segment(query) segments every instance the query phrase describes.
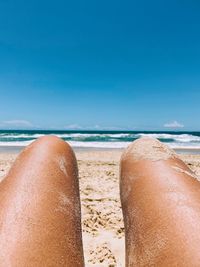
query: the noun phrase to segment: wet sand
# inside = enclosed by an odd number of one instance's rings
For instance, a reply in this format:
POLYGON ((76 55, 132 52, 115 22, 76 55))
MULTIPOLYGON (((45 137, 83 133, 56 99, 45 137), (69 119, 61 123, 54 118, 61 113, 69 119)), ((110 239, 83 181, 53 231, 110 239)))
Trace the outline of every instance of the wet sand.
MULTIPOLYGON (((124 266, 124 258, 125 254, 124 249, 124 230, 122 214, 119 195, 119 162, 121 154, 121 151, 110 150, 102 151, 89 150, 85 151, 77 151, 76 154, 78 161, 79 168, 80 188, 82 211, 82 224, 84 248, 85 260, 86 267, 96 266, 97 267, 105 267, 124 266)), ((12 163, 16 157, 18 153, 0 153, 0 179, 2 179, 9 169, 12 163)), ((200 175, 200 155, 181 155, 182 159, 195 171, 196 175, 200 175)))

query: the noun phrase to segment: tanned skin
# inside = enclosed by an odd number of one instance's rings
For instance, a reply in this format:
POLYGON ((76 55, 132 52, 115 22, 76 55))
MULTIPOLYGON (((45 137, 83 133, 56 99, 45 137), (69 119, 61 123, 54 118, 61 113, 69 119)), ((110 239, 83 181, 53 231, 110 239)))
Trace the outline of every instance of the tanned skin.
POLYGON ((176 267, 174 266, 187 267, 189 266, 196 267, 200 266, 200 184, 195 175, 175 153, 157 140, 148 138, 142 138, 132 143, 123 153, 121 161, 120 188, 125 227, 126 251, 126 267, 133 267, 153 266, 158 267, 163 266, 176 267))
POLYGON ((81 231, 81 217, 79 191, 78 174, 76 158, 72 150, 68 144, 57 137, 51 136, 47 136, 39 139, 30 145, 19 155, 11 169, 0 185, 0 267, 20 267, 51 266, 84 267, 81 231))

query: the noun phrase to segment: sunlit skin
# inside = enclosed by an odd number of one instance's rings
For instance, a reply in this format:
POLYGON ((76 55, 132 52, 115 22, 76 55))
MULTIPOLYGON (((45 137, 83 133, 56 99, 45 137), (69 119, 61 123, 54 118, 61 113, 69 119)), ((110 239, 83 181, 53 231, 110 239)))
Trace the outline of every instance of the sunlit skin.
MULTIPOLYGON (((80 267, 84 265, 81 231, 81 217, 77 163, 73 151, 67 143, 54 136, 48 136, 39 139, 30 145, 20 154, 9 172, 0 185, 0 266, 4 267, 11 266, 66 266, 80 267)), ((175 153, 157 140, 147 138, 143 138, 132 143, 123 153, 120 166, 120 191, 125 227, 126 251, 126 267, 141 266, 200 266, 200 254, 199 250, 200 238, 200 184, 195 175, 175 153)))
POLYGON ((8 174, 0 185, 0 266, 4 267, 13 266, 17 267, 38 266, 59 266, 80 267, 84 266, 81 232, 81 220, 78 176, 77 163, 73 151, 67 143, 56 137, 51 136, 41 138, 30 145, 20 154, 8 174))
POLYGON ((143 138, 132 143, 130 147, 124 152, 121 161, 120 188, 125 227, 126 247, 126 267, 141 266, 183 266, 200 266, 200 184, 196 177, 192 172, 176 154, 157 140, 147 138, 143 138))

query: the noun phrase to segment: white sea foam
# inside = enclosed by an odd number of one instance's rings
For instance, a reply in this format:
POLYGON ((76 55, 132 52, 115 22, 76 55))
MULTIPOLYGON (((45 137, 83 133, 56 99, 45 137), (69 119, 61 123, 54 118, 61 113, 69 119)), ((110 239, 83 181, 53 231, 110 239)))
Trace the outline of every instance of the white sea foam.
POLYGON ((34 140, 30 140, 32 141, 19 141, 5 142, 0 141, 2 142, 0 142, 0 146, 5 147, 23 147, 28 145, 32 143, 34 140))
MULTIPOLYGON (((114 148, 118 149, 122 148, 126 148, 131 142, 96 142, 72 141, 68 141, 68 142, 72 147, 79 148, 77 147, 84 148, 114 148)), ((32 143, 35 140, 30 140, 32 141, 22 141, 4 142, 0 142, 0 147, 24 147, 32 143)), ((171 148, 178 149, 200 149, 200 144, 197 145, 196 143, 185 144, 181 143, 167 143, 171 148)))
MULTIPOLYGON (((96 134, 90 133, 92 134, 80 133, 76 133, 62 134, 52 133, 51 135, 55 135, 61 138, 74 138, 91 137, 100 137, 104 136, 103 134, 96 134)), ((46 135, 50 135, 51 134, 0 134, 0 138, 11 138, 15 139, 20 138, 38 138, 46 135)), ((109 136, 110 135, 106 135, 105 136, 109 136)))
POLYGON ((130 143, 131 142, 91 142, 69 141, 68 143, 73 147, 78 147, 91 148, 89 147, 94 148, 123 148, 127 147, 130 143))
POLYGON ((195 136, 187 134, 182 134, 184 135, 180 135, 175 138, 176 141, 181 142, 200 142, 200 138, 199 136, 195 136))
POLYGON ((11 138, 15 139, 22 138, 38 138, 44 136, 44 134, 33 134, 29 135, 25 134, 0 134, 0 138, 2 139, 3 138, 11 138))
POLYGON ((90 137, 99 137, 103 135, 99 134, 93 134, 79 133, 72 133, 70 134, 54 134, 57 136, 61 138, 75 138, 90 137))
POLYGON ((119 138, 128 137, 132 135, 128 133, 125 134, 122 133, 118 134, 107 134, 107 136, 112 137, 119 138))
POLYGON ((107 133, 109 134, 104 133, 100 134, 102 133, 97 134, 95 133, 72 133, 70 134, 55 134, 59 137, 64 138, 70 137, 81 138, 86 137, 84 138, 93 137, 107 138, 105 137, 112 138, 119 138, 128 137, 131 135, 127 133, 128 134, 111 134, 107 133))
MULTIPOLYGON (((130 144, 130 142, 90 142, 72 141, 68 141, 69 144, 73 147, 93 148, 124 148, 130 144)), ((0 146, 3 147, 23 147, 28 145, 32 143, 35 140, 30 140, 32 141, 22 141, 4 142, 0 142, 0 146)))
MULTIPOLYGON (((87 148, 91 147, 98 148, 125 148, 132 141, 138 138, 146 136, 150 137, 157 138, 166 143, 173 148, 188 148, 193 149, 200 148, 200 136, 188 133, 181 134, 175 133, 112 133, 105 133, 107 132, 99 133, 91 133, 85 132, 73 133, 61 132, 57 133, 52 132, 51 134, 55 135, 66 140, 74 147, 82 147, 87 148)), ((0 132, 0 146, 25 146, 29 144, 38 138, 47 134, 39 132, 34 133, 20 132, 22 133, 12 132, 6 133, 0 132)))
POLYGON ((162 133, 156 134, 158 133, 152 134, 148 134, 142 133, 137 135, 139 136, 137 137, 150 137, 160 139, 172 139, 176 141, 183 142, 196 142, 194 141, 200 142, 200 137, 198 136, 197 136, 190 134, 180 134, 182 135, 174 134, 166 134, 162 133))

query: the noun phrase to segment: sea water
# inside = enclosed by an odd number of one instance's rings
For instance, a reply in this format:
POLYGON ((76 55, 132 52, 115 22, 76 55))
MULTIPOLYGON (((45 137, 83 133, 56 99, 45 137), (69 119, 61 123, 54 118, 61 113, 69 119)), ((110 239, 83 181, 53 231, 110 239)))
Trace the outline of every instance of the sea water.
POLYGON ((177 149, 181 149, 200 150, 200 132, 179 132, 175 131, 167 132, 140 131, 74 131, 42 130, 0 130, 0 147, 24 147, 26 146, 38 138, 45 135, 55 135, 61 138, 69 143, 72 147, 79 148, 92 148, 119 149, 127 147, 131 142, 141 137, 151 137, 156 138, 163 142, 167 144, 171 147, 177 149))

